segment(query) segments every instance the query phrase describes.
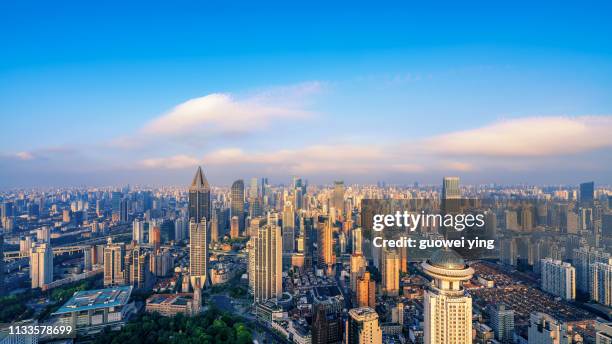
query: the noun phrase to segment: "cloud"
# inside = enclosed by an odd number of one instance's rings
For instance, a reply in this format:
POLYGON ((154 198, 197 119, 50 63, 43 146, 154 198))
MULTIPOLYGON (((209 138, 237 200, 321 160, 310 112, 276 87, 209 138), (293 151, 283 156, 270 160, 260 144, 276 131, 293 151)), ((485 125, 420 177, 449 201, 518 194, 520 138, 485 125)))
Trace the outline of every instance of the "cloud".
POLYGON ((179 169, 191 167, 198 165, 201 162, 197 158, 186 155, 177 155, 163 158, 152 158, 141 160, 138 165, 145 168, 154 168, 175 169, 179 169))
POLYGON ((14 157, 20 160, 31 160, 35 158, 34 156, 31 152, 23 151, 14 154, 14 157))
POLYGON ((532 117, 501 121, 480 128, 441 135, 424 140, 423 145, 428 152, 442 155, 505 157, 538 157, 568 155, 612 147, 612 116, 596 116, 564 117, 558 116, 556 117, 532 117))

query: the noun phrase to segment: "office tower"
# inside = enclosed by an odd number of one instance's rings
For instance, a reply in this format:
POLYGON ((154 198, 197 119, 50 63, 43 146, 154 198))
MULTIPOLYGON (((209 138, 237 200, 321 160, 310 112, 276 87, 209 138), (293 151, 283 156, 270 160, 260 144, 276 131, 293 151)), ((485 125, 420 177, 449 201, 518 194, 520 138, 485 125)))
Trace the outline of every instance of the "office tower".
POLYGON ((89 249, 85 249, 83 252, 84 257, 83 258, 83 270, 86 271, 91 271, 93 266, 93 255, 92 257, 93 251, 91 248, 89 249))
POLYGON ((344 210, 344 192, 345 194, 344 186, 344 182, 342 181, 335 181, 334 184, 331 206, 332 207, 336 209, 336 211, 341 212, 344 210))
POLYGON ((387 296, 398 296, 399 294, 400 261, 399 257, 397 253, 392 251, 385 251, 384 255, 382 271, 382 293, 387 296))
MULTIPOLYGON (((612 214, 602 214, 601 236, 605 238, 609 238, 612 237, 612 214)), ((612 203, 610 203, 608 207, 612 208, 612 203)))
POLYGON ((189 189, 189 196, 188 215, 191 222, 192 218, 198 224, 204 217, 208 221, 210 221, 211 205, 210 197, 211 193, 209 184, 205 177, 201 167, 199 166, 189 189))
POLYGON ((612 307, 612 265, 598 262, 591 265, 590 270, 592 287, 591 288, 591 299, 594 301, 609 307, 612 307))
POLYGON ((472 298, 464 292, 462 284, 473 276, 474 270, 465 264, 464 260, 454 251, 449 249, 443 249, 435 252, 430 259, 422 264, 424 272, 433 278, 432 284, 426 289, 424 297, 424 309, 425 317, 424 344, 463 344, 472 343, 472 298))
POLYGON ((255 243, 257 239, 257 235, 252 235, 246 245, 246 247, 248 254, 247 268, 248 274, 249 289, 253 294, 255 290, 256 268, 255 243))
POLYGON ((352 235, 352 252, 358 254, 362 254, 362 229, 359 227, 351 231, 352 235))
POLYGON ((357 286, 359 278, 363 275, 366 270, 367 264, 367 259, 361 254, 357 254, 355 253, 351 255, 350 262, 350 287, 352 292, 357 292, 357 286))
POLYGON ((596 332, 595 339, 595 344, 612 344, 612 322, 604 322, 599 320, 595 322, 595 328, 596 332))
POLYGON ((376 288, 375 281, 371 279, 370 273, 366 271, 356 282, 356 298, 358 307, 368 307, 375 308, 376 303, 375 300, 375 296, 376 288))
POLYGON ((9 201, 4 201, 0 206, 0 214, 2 218, 7 218, 14 217, 14 203, 9 201))
POLYGON ((488 308, 488 312, 490 320, 490 324, 495 336, 495 339, 502 343, 513 343, 514 323, 514 311, 506 308, 505 304, 496 304, 488 308))
POLYGON ((245 229, 245 188, 244 181, 241 179, 233 182, 231 189, 231 202, 230 206, 231 210, 231 217, 237 216, 239 220, 239 230, 241 234, 245 229))
POLYGON ((190 223, 189 254, 190 260, 189 264, 190 278, 190 282, 193 289, 196 284, 202 287, 206 285, 208 270, 208 255, 207 228, 206 217, 202 217, 201 222, 196 222, 192 219, 190 223))
POLYGON ((518 257, 518 250, 517 243, 515 238, 506 238, 501 240, 500 251, 500 258, 501 262, 507 265, 516 266, 518 257))
POLYGON ((576 274, 575 269, 571 264, 549 258, 545 259, 541 260, 541 269, 542 273, 541 286, 542 290, 560 297, 567 300, 575 300, 575 292, 576 274))
POLYGON ((219 241, 219 227, 218 214, 217 210, 213 210, 211 217, 210 231, 211 233, 211 243, 215 243, 219 241))
POLYGON ((529 344, 550 344, 573 343, 572 337, 567 330, 567 325, 547 314, 539 312, 535 312, 530 314, 528 333, 529 344))
POLYGON ((138 244, 144 244, 144 222, 138 219, 133 220, 132 236, 132 240, 134 241, 138 244))
POLYGON ((362 307, 358 308, 350 309, 346 329, 346 344, 382 344, 382 332, 379 324, 378 315, 375 310, 369 307, 362 307))
POLYGON ((104 286, 116 286, 125 284, 124 277, 124 267, 125 245, 122 243, 113 243, 111 238, 109 238, 107 244, 104 248, 104 286))
POLYGON ((333 248, 333 243, 332 228, 331 223, 329 217, 325 216, 320 216, 317 223, 318 231, 318 240, 317 247, 319 251, 318 264, 319 268, 327 268, 330 272, 334 263, 333 248))
POLYGON ((135 247, 132 251, 131 259, 130 276, 130 284, 139 289, 145 288, 149 287, 151 281, 150 270, 150 265, 151 255, 140 247, 135 247))
POLYGON ((584 205, 592 204, 594 200, 594 182, 586 182, 580 184, 580 202, 583 206, 584 205))
POLYGON ((53 280, 53 253, 50 244, 46 243, 37 243, 32 249, 30 256, 30 271, 32 286, 32 288, 41 288, 45 285, 51 283, 53 280))
POLYGON ((269 212, 266 224, 258 228, 258 233, 255 242, 255 277, 254 294, 255 302, 262 303, 270 299, 274 299, 279 300, 282 296, 282 244, 281 229, 278 224, 278 214, 269 212))
POLYGON ((239 229, 239 217, 237 216, 232 216, 230 224, 230 237, 233 239, 235 239, 239 237, 240 230, 239 229))
POLYGON ((112 213, 119 213, 120 211, 121 202, 123 195, 120 191, 113 191, 111 195, 111 209, 112 213))
POLYGON ((129 222, 128 221, 128 204, 129 206, 128 200, 127 198, 123 198, 120 203, 120 222, 125 223, 129 222))
POLYGON ((149 224, 150 228, 149 235, 149 244, 154 245, 152 246, 157 246, 161 245, 161 232, 160 225, 158 224, 149 224))
POLYGON ((282 217, 282 221, 283 253, 291 253, 294 251, 295 235, 295 215, 292 202, 286 202, 283 210, 282 217))
MULTIPOLYGON (((174 237, 177 243, 187 239, 187 230, 188 222, 185 218, 179 217, 174 220, 174 237)), ((214 211, 213 213, 213 218, 214 216, 214 211)))
POLYGON ((441 199, 445 200, 450 199, 458 199, 461 197, 461 193, 459 187, 460 180, 459 177, 444 177, 443 179, 442 192, 441 199))
POLYGON ((315 304, 313 312, 312 329, 312 344, 340 344, 342 341, 342 321, 339 314, 325 304, 315 304))
POLYGON ((576 269, 576 289, 583 293, 591 293, 592 283, 590 269, 592 264, 597 263, 612 264, 612 257, 609 253, 590 247, 583 246, 573 250, 573 264, 576 269))

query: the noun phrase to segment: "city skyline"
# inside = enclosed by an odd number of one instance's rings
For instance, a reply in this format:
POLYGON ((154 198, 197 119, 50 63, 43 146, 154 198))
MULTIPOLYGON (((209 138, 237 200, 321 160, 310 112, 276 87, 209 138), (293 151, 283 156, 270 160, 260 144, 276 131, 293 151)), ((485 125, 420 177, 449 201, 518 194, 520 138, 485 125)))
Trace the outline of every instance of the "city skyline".
POLYGON ((180 10, 157 4, 145 9, 149 19, 139 17, 140 7, 127 6, 116 12, 112 3, 92 11, 86 3, 61 6, 3 3, 0 28, 13 33, 0 38, 7 51, 0 59, 0 115, 5 129, 0 140, 0 187, 140 184, 179 185, 196 165, 205 165, 210 179, 226 185, 244 176, 265 175, 277 181, 291 175, 307 176, 314 183, 327 183, 339 177, 350 183, 373 183, 381 179, 393 183, 436 182, 444 175, 461 175, 467 183, 524 183, 557 184, 593 179, 599 184, 611 184, 612 102, 608 94, 612 72, 609 43, 612 33, 605 14, 610 4, 588 6, 530 6, 530 11, 481 3, 465 7, 448 3, 446 11, 429 7, 375 8, 359 4, 348 10, 341 6, 297 5, 239 5, 235 8, 193 4, 180 10), (116 25, 107 25, 106 16, 112 16, 116 25), (522 18, 519 27, 512 18, 522 18), (167 23, 161 31, 157 23, 167 23))

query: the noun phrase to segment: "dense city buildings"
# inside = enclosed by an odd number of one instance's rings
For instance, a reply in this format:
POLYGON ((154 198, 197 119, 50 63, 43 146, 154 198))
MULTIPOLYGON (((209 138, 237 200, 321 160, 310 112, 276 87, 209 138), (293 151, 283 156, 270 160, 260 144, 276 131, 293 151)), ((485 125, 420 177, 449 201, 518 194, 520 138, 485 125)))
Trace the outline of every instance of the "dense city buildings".
MULTIPOLYGON (((579 202, 579 187, 539 188, 460 185, 457 178, 445 178, 440 186, 375 186, 340 184, 309 186, 298 177, 287 185, 272 185, 264 178, 253 178, 241 197, 239 183, 220 187, 208 185, 202 169, 197 169, 194 187, 143 189, 136 187, 64 191, 45 194, 44 210, 35 217, 27 215, 32 203, 40 204, 41 194, 2 193, 2 203, 12 218, 11 230, 4 229, 5 282, 8 291, 24 285, 34 293, 49 293, 76 285, 110 300, 114 289, 129 288, 136 301, 121 306, 121 314, 103 305, 88 313, 54 312, 63 305, 58 304, 44 321, 69 321, 74 316, 83 321, 77 327, 81 337, 105 327, 118 328, 134 312, 158 313, 164 316, 198 316, 211 303, 232 313, 259 322, 279 336, 296 343, 403 342, 410 344, 431 343, 517 343, 548 342, 552 335, 579 343, 578 338, 606 340, 607 332, 595 330, 612 315, 611 304, 610 239, 602 234, 603 216, 611 212, 607 197, 612 190, 595 188, 592 213, 579 202), (451 200, 462 195, 479 199, 486 212, 486 230, 495 233, 493 251, 486 257, 459 254, 460 250, 436 247, 422 251, 417 247, 375 247, 372 243, 377 234, 363 215, 369 211, 362 201, 371 197, 386 200, 424 199, 423 210, 441 209, 445 197, 451 200), (195 222, 189 210, 206 213, 203 200, 209 196, 210 216, 195 222), (569 213, 577 219, 575 230, 566 230, 569 213), (120 216, 127 202, 127 222, 120 216), (240 226, 239 213, 244 214, 244 230, 240 226), (489 202, 491 193, 496 195, 495 202, 489 202)), ((421 226, 411 236, 429 242, 445 238, 438 226, 421 226)), ((95 297, 83 294, 84 301, 95 297)))

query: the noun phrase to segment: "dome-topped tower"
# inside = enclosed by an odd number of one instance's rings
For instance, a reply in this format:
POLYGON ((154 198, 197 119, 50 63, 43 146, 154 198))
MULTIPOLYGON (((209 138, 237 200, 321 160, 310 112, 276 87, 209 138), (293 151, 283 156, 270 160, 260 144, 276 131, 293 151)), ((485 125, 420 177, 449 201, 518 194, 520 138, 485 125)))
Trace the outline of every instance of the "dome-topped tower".
POLYGON ((440 250, 436 251, 429 260, 429 264, 436 267, 453 270, 462 270, 466 268, 465 260, 457 253, 453 250, 447 248, 440 250))

